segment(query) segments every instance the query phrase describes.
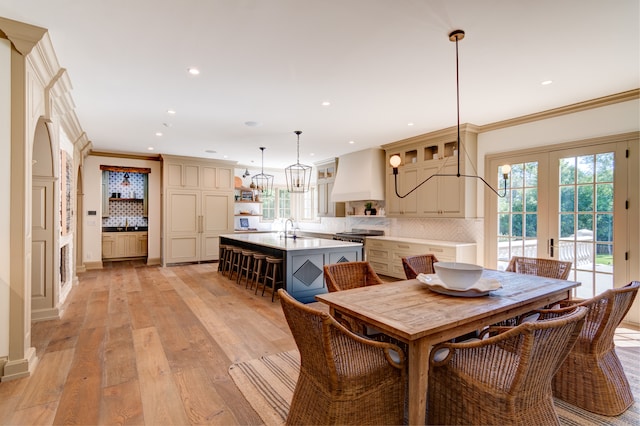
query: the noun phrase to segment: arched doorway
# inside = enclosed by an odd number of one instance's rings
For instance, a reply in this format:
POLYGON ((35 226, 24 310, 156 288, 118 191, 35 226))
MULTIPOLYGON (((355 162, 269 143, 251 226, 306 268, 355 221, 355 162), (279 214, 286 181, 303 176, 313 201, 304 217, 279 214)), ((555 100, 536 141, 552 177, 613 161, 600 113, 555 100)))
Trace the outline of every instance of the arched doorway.
POLYGON ((58 276, 55 272, 55 265, 59 263, 55 229, 56 207, 58 198, 52 144, 52 140, 48 126, 44 119, 40 119, 36 127, 34 137, 32 163, 32 241, 31 284, 31 314, 32 320, 39 320, 50 319, 59 317, 57 288, 58 276))

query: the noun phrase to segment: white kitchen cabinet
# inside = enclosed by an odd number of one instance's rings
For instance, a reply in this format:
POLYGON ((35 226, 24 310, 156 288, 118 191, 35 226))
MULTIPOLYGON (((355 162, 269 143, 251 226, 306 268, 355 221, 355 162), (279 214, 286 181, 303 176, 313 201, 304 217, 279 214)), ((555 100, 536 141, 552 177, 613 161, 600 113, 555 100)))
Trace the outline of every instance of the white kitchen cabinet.
POLYGON ((433 254, 440 261, 454 261, 468 263, 476 263, 476 243, 467 243, 394 237, 382 237, 367 237, 365 241, 365 258, 378 274, 390 276, 402 279, 406 278, 402 264, 401 257, 424 254, 433 254))
POLYGON ((233 163, 173 156, 163 156, 164 207, 163 248, 163 264, 219 260, 219 235, 233 232, 234 212, 233 163))
MULTIPOLYGON (((472 218, 476 216, 477 192, 478 178, 455 177, 458 171, 457 133, 455 128, 444 131, 435 132, 384 145, 387 161, 387 186, 386 194, 387 216, 396 217, 429 217, 472 218), (399 155, 402 162, 398 171, 398 194, 404 195, 436 173, 455 176, 435 176, 423 184, 405 198, 399 198, 395 192, 394 175, 388 161, 392 155, 399 155)), ((460 174, 476 175, 476 168, 473 162, 477 156, 477 131, 472 125, 462 125, 460 133, 463 150, 460 158, 460 174)))
POLYGON ((147 242, 148 240, 148 232, 110 232, 102 234, 102 259, 119 259, 143 257, 147 256, 148 250, 147 242))
POLYGON ((333 159, 331 160, 315 164, 317 169, 318 216, 321 217, 345 217, 346 204, 343 202, 333 202, 331 198, 338 164, 337 159, 333 159))

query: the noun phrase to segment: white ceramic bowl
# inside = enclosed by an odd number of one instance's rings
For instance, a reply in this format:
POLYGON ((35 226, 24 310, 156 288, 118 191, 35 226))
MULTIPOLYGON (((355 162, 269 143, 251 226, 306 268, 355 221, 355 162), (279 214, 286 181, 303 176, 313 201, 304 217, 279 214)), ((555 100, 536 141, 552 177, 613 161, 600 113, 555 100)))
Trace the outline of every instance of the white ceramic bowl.
POLYGON ((434 267, 435 271, 439 279, 449 288, 457 290, 466 290, 472 286, 481 278, 483 267, 478 265, 458 262, 435 262, 434 267))

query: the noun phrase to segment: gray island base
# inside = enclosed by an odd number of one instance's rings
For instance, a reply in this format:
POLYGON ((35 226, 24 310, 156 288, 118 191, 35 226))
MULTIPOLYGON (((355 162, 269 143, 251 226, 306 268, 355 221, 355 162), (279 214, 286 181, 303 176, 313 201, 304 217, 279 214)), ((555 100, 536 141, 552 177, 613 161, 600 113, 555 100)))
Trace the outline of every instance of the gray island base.
POLYGON ((328 292, 324 280, 323 265, 328 264, 351 261, 363 261, 363 244, 359 243, 308 237, 284 238, 281 233, 258 233, 226 234, 220 235, 220 244, 228 244, 258 251, 274 257, 279 257, 283 259, 284 281, 284 289, 299 301, 305 303, 315 302, 315 295, 328 292))

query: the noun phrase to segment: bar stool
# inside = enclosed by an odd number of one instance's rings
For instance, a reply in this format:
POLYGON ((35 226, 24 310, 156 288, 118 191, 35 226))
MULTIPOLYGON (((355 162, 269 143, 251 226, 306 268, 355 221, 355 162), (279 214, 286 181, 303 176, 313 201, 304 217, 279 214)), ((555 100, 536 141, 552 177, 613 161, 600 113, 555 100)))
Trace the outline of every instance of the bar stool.
POLYGON ((240 269, 237 278, 237 283, 240 284, 244 275, 246 279, 246 283, 245 288, 248 283, 250 278, 252 274, 253 260, 253 255, 255 251, 247 249, 242 249, 240 257, 240 269))
POLYGON ((254 283, 256 287, 254 294, 256 294, 259 286, 260 280, 264 280, 264 274, 266 265, 266 261, 267 255, 256 251, 253 255, 253 263, 251 284, 249 289, 253 289, 254 283))
POLYGON ((264 296, 264 292, 268 281, 271 283, 270 287, 272 290, 272 303, 274 299, 277 288, 283 288, 282 271, 281 272, 283 260, 284 259, 267 256, 266 260, 266 270, 263 283, 262 292, 262 296, 264 296))
POLYGON ((225 257, 227 248, 227 245, 223 244, 219 244, 219 255, 218 268, 218 272, 223 272, 224 270, 225 257))
POLYGON ((234 246, 232 245, 226 245, 225 255, 223 265, 222 273, 224 276, 227 272, 230 276, 231 272, 233 263, 233 250, 234 246))
POLYGON ((233 275, 236 271, 239 275, 240 273, 240 263, 242 252, 243 249, 239 247, 233 247, 232 251, 231 268, 229 272, 229 279, 233 279, 233 275))

